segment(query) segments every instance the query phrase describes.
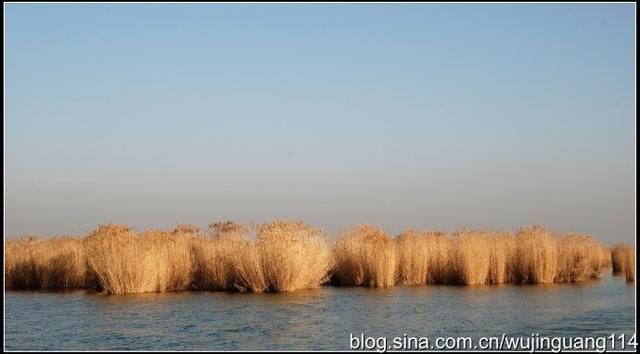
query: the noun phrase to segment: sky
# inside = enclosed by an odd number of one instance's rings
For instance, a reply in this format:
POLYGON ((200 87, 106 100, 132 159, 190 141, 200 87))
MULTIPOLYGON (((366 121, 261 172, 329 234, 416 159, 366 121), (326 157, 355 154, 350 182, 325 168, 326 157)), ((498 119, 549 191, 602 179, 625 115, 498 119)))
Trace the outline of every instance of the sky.
POLYGON ((5 236, 83 234, 104 223, 128 224, 137 229, 172 228, 180 222, 204 227, 215 220, 229 219, 244 223, 297 218, 334 234, 363 222, 377 225, 394 235, 407 228, 452 231, 460 227, 514 229, 518 226, 540 224, 557 231, 589 233, 607 244, 635 241, 635 4, 69 4, 5 4, 4 128, 5 236))

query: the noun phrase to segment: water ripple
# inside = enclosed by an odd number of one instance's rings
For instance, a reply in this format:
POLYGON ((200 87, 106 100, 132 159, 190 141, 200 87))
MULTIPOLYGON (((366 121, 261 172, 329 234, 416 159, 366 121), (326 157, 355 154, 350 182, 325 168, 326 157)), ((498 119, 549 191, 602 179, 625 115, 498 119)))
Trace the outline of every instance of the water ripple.
POLYGON ((399 287, 386 289, 342 288, 324 288, 289 294, 233 294, 217 292, 189 292, 119 296, 100 296, 83 292, 7 291, 5 312, 6 350, 314 350, 349 349, 349 334, 365 333, 372 336, 457 336, 498 336, 505 332, 510 335, 606 335, 613 333, 634 333, 635 287, 626 285, 620 277, 604 276, 602 280, 577 285, 457 287, 453 286, 399 287))

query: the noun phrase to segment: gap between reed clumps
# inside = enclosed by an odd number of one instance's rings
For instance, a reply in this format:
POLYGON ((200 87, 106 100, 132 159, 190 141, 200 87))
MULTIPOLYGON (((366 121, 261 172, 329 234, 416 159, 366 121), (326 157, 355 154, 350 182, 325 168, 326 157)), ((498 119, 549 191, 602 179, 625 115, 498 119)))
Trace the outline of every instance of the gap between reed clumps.
POLYGON ((125 225, 101 225, 83 238, 65 236, 45 239, 27 235, 17 240, 5 240, 5 288, 73 289, 84 288, 107 294, 123 294, 188 290, 216 290, 246 292, 288 292, 319 287, 326 284, 340 286, 388 287, 398 285, 450 284, 454 285, 537 284, 583 281, 599 277, 603 268, 611 266, 615 275, 624 273, 627 282, 633 282, 635 273, 635 253, 632 247, 620 245, 608 250, 589 235, 555 233, 541 226, 523 227, 514 232, 466 229, 458 230, 449 235, 439 231, 406 231, 393 238, 381 229, 370 225, 359 225, 332 238, 321 230, 299 221, 275 221, 262 224, 243 225, 228 221, 212 223, 204 233, 192 225, 179 225, 173 230, 148 230, 140 233, 125 225))

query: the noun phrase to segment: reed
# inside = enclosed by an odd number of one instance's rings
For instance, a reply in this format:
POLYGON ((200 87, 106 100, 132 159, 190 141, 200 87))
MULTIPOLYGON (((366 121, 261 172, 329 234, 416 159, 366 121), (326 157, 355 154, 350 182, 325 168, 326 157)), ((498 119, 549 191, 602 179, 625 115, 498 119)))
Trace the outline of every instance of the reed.
POLYGON ((240 290, 239 287, 243 287, 238 275, 238 258, 249 241, 246 238, 246 228, 231 221, 224 221, 210 224, 207 237, 194 237, 191 242, 191 251, 193 259, 192 284, 192 288, 196 290, 240 290))
POLYGON ((157 284, 158 273, 153 251, 149 245, 143 245, 138 235, 129 228, 120 228, 120 226, 105 225, 98 228, 93 234, 88 237, 85 244, 87 252, 89 269, 95 274, 98 281, 98 289, 110 294, 120 294, 159 291, 157 284))
POLYGON ((416 232, 412 230, 406 230, 396 238, 398 265, 398 281, 403 285, 422 285, 427 283, 430 257, 429 242, 427 235, 423 233, 416 232))
POLYGON ((67 236, 42 239, 32 236, 28 236, 18 240, 11 240, 6 242, 5 257, 5 278, 7 287, 22 288, 65 289, 80 288, 85 287, 86 277, 85 255, 81 240, 67 236))
POLYGON ((328 281, 333 262, 331 251, 327 241, 327 237, 325 233, 318 229, 305 224, 299 221, 281 221, 277 220, 260 226, 258 231, 257 248, 260 254, 262 267, 269 291, 287 292, 311 288, 316 288, 328 281))
POLYGON ((269 284, 264 272, 261 252, 256 245, 255 238, 250 239, 242 239, 237 248, 237 253, 234 255, 233 266, 236 281, 235 288, 242 292, 248 292, 261 293, 269 290, 269 284))
POLYGON ((39 256, 41 264, 41 287, 48 289, 72 289, 83 288, 87 282, 86 265, 86 258, 81 240, 70 236, 65 236, 48 240, 42 243, 42 249, 39 256))
POLYGON ((489 268, 486 284, 501 284, 511 282, 514 277, 511 265, 515 248, 515 242, 512 234, 507 232, 498 232, 495 234, 487 237, 487 246, 489 250, 489 268))
POLYGON ((178 228, 171 233, 163 232, 159 232, 142 235, 140 242, 145 245, 151 244, 154 251, 159 274, 158 279, 158 287, 160 292, 169 291, 177 291, 189 289, 192 279, 192 272, 194 260, 191 251, 191 246, 192 240, 197 234, 197 228, 178 228))
POLYGON ((196 290, 234 290, 238 281, 235 270, 235 258, 243 245, 243 241, 240 236, 224 235, 206 238, 202 237, 194 238, 191 243, 191 253, 193 257, 192 288, 196 290))
POLYGON ((377 287, 387 287, 395 285, 396 267, 396 248, 394 242, 382 229, 369 225, 361 225, 346 231, 340 235, 336 241, 334 252, 336 265, 333 274, 336 283, 343 285, 377 287))
POLYGON ((612 256, 611 249, 608 248, 601 245, 600 246, 600 266, 601 268, 605 268, 612 267, 612 256))
POLYGON ((530 228, 520 228, 517 232, 515 238, 515 252, 512 266, 514 270, 514 281, 518 283, 531 283, 536 284, 553 283, 556 276, 558 251, 557 238, 555 234, 543 227, 539 226, 535 226, 530 228))
POLYGON ((619 274, 625 272, 626 246, 620 244, 613 247, 611 251, 611 258, 612 270, 613 274, 619 274))
POLYGON ((36 274, 32 251, 37 242, 40 242, 36 236, 26 235, 18 240, 9 240, 5 241, 5 286, 11 288, 34 288, 39 287, 39 283, 36 278, 36 274))
POLYGON ((476 231, 464 229, 457 231, 453 234, 451 251, 452 269, 454 273, 453 277, 453 281, 458 284, 471 285, 482 285, 486 283, 489 278, 491 252, 488 246, 491 239, 488 232, 484 231, 476 231))
POLYGON ((633 282, 635 279, 635 249, 629 246, 619 244, 610 249, 611 259, 612 271, 614 275, 624 273, 627 282, 633 282))
POLYGON ((577 282, 599 277, 600 273, 602 251, 601 247, 592 237, 585 235, 568 234, 559 238, 558 243, 557 269, 556 282, 577 282))
POLYGON ((112 294, 121 294, 183 290, 187 288, 191 279, 190 275, 192 263, 188 237, 184 234, 155 231, 149 232, 139 235, 126 226, 116 225, 107 225, 97 228, 87 239, 85 245, 89 269, 97 276, 99 290, 112 294))
POLYGON ((625 276, 627 282, 634 282, 635 278, 635 253, 634 249, 630 247, 626 247, 624 256, 624 260, 625 276))
POLYGON ((203 290, 222 290, 248 292, 262 292, 268 290, 267 282, 262 269, 261 258, 255 243, 244 234, 221 233, 209 238, 198 238, 193 240, 192 247, 195 263, 193 278, 193 288, 203 290))
POLYGON ((620 244, 609 251, 589 235, 573 234, 560 235, 539 226, 518 229, 514 236, 510 232, 461 229, 448 236, 441 232, 407 230, 394 239, 378 227, 363 225, 345 231, 332 243, 323 231, 298 221, 275 221, 247 226, 228 221, 213 222, 204 235, 193 225, 178 225, 174 230, 149 230, 139 233, 124 225, 101 225, 84 238, 60 237, 45 239, 31 236, 5 241, 5 287, 10 288, 39 288, 58 289, 87 288, 110 294, 175 291, 191 289, 251 292, 287 292, 319 287, 330 281, 335 285, 378 287, 388 287, 396 284, 407 285, 453 284, 472 285, 514 283, 531 284, 562 282, 578 282, 599 277, 603 268, 610 263, 615 273, 625 272, 626 281, 635 281, 635 253, 633 248, 620 244))
POLYGON ((197 266, 194 275, 194 283, 197 288, 220 290, 238 290, 244 292, 288 292, 302 289, 319 287, 328 280, 332 263, 332 256, 325 234, 320 230, 298 221, 276 221, 256 226, 254 230, 229 222, 219 222, 211 225, 209 229, 212 237, 208 239, 196 239, 192 247, 197 266), (250 231, 256 231, 255 237, 248 237, 250 231))
POLYGON ((450 284, 455 277, 452 264, 451 253, 451 242, 444 232, 434 231, 426 233, 426 246, 428 250, 429 258, 427 284, 450 284))

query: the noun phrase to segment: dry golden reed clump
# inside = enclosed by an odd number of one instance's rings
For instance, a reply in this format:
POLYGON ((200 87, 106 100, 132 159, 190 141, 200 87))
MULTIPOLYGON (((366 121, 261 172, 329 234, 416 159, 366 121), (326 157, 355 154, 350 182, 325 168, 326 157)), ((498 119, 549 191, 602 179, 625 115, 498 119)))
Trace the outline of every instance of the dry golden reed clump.
POLYGON ((612 265, 612 258, 611 249, 604 246, 600 245, 600 267, 603 268, 611 267, 612 265))
POLYGON ((512 264, 515 251, 515 241, 512 234, 508 232, 498 232, 487 237, 487 246, 489 249, 489 271, 486 283, 489 284, 500 284, 512 282, 514 277, 513 274, 512 264))
POLYGON ((398 265, 398 280, 401 285, 422 285, 427 283, 430 257, 430 252, 427 235, 423 233, 419 233, 412 230, 406 230, 396 238, 398 265))
POLYGON ((535 226, 530 228, 520 228, 517 232, 515 238, 515 254, 513 259, 514 279, 517 283, 531 283, 536 284, 553 283, 555 279, 557 268, 558 247, 556 235, 547 229, 540 226, 535 226))
POLYGON ((86 269, 86 256, 84 252, 84 248, 81 240, 73 237, 66 236, 64 237, 57 237, 43 242, 42 247, 42 251, 38 258, 43 264, 40 275, 42 288, 55 289, 62 289, 81 288, 85 287, 87 278, 86 269))
POLYGON ((488 246, 490 239, 489 233, 485 231, 476 231, 463 229, 454 232, 451 242, 451 256, 453 276, 452 280, 454 283, 468 285, 482 285, 486 283, 489 277, 491 254, 490 250, 488 246))
POLYGON ((208 244, 208 260, 204 263, 209 284, 211 289, 224 290, 235 290, 243 292, 261 292, 266 291, 268 287, 262 268, 262 261, 255 244, 255 234, 250 235, 250 231, 255 233, 255 228, 250 228, 232 221, 219 221, 209 225, 210 239, 204 242, 208 244))
POLYGON ((626 278, 627 282, 633 282, 635 279, 635 249, 631 247, 624 245, 615 245, 611 251, 611 260, 613 275, 617 274, 624 273, 626 278))
POLYGON ((81 239, 66 236, 47 239, 39 239, 33 236, 28 236, 18 240, 6 240, 5 259, 5 274, 6 286, 10 288, 29 288, 62 289, 81 288, 85 287, 86 276, 85 257, 81 239))
POLYGON ((625 276, 627 282, 634 282, 635 278, 635 253, 634 249, 630 247, 626 247, 625 252, 624 262, 625 276))
POLYGON ((151 244, 155 250, 158 261, 159 273, 158 283, 159 291, 172 291, 185 290, 189 288, 192 280, 191 274, 193 267, 193 256, 191 252, 191 247, 192 239, 196 238, 197 229, 178 229, 170 233, 163 232, 157 233, 153 233, 141 236, 141 240, 142 244, 151 244))
POLYGON ((174 230, 147 230, 140 234, 123 225, 102 225, 82 239, 63 237, 44 239, 28 236, 21 239, 5 241, 5 283, 7 288, 47 288, 54 289, 87 288, 110 294, 174 291, 190 289, 253 292, 286 292, 318 287, 331 279, 335 285, 386 287, 396 285, 455 284, 472 285, 509 283, 530 284, 561 282, 577 282, 599 277, 602 269, 610 263, 615 273, 624 272, 628 282, 635 281, 635 254, 633 248, 621 244, 609 251, 590 236, 574 234, 559 235, 539 226, 518 229, 517 234, 460 229, 449 238, 443 232, 431 231, 419 232, 407 230, 393 240, 379 228, 367 225, 359 226, 341 233, 331 249, 325 232, 298 221, 276 221, 247 227, 227 220, 212 223, 205 235, 200 235, 197 226, 178 224, 174 230))
POLYGON ((235 284, 235 288, 242 292, 249 292, 260 293, 268 290, 268 284, 263 267, 263 260, 262 255, 256 245, 255 238, 246 238, 239 244, 233 261, 233 265, 235 284))
POLYGON ((451 255, 451 242, 444 232, 434 231, 432 232, 427 232, 425 236, 426 240, 426 246, 428 250, 429 258, 427 284, 449 284, 455 276, 453 271, 451 255))
POLYGON ((368 225, 361 225, 347 231, 340 235, 337 240, 334 251, 336 266, 333 274, 336 282, 341 285, 348 285, 378 287, 386 287, 395 285, 396 266, 396 248, 393 239, 386 235, 382 229, 368 225))
POLYGON ((436 231, 420 233, 410 230, 404 232, 396 238, 398 257, 398 283, 405 285, 432 284, 464 284, 468 285, 487 284, 501 284, 510 281, 511 277, 509 267, 515 247, 513 237, 510 233, 499 232, 494 234, 487 231, 476 231, 463 229, 454 233, 451 239, 447 238, 444 233, 436 231))
POLYGON ((262 267, 269 291, 284 292, 310 288, 317 288, 329 279, 329 273, 333 266, 333 260, 326 234, 320 230, 298 221, 285 222, 277 220, 260 226, 258 231, 257 248, 261 257, 262 267))
POLYGON ((567 234, 559 238, 558 245, 557 269, 556 282, 577 282, 599 277, 600 274, 602 250, 600 245, 590 236, 584 235, 567 234))
POLYGON ((27 235, 18 240, 5 240, 5 286, 9 288, 35 288, 40 286, 39 282, 36 278, 36 265, 34 264, 33 251, 37 244, 41 242, 36 236, 31 235, 27 235))
POLYGON ((99 289, 110 294, 119 294, 158 291, 157 282, 158 275, 154 260, 152 256, 150 247, 141 244, 139 236, 128 227, 113 225, 105 225, 99 227, 89 235, 85 242, 89 268, 97 279, 99 289))
POLYGON ((320 230, 298 221, 275 221, 256 227, 256 237, 247 237, 249 228, 229 222, 221 222, 210 225, 212 237, 208 239, 199 239, 192 245, 197 265, 193 281, 197 288, 224 290, 237 290, 245 292, 288 292, 302 289, 319 287, 328 280, 332 263, 332 256, 325 234, 320 230))
POLYGON ((110 294, 119 294, 172 291, 186 289, 190 282, 191 262, 190 239, 181 234, 177 234, 160 231, 152 231, 139 235, 126 226, 108 225, 100 227, 86 239, 86 252, 90 271, 95 274, 100 290, 110 294))
POLYGON ((615 274, 624 273, 625 271, 626 245, 617 245, 612 248, 611 253, 612 272, 615 274))
POLYGON ((192 276, 192 288, 199 290, 240 290, 244 288, 243 284, 238 273, 240 256, 245 253, 244 249, 249 246, 249 241, 243 235, 222 234, 211 237, 201 237, 193 239, 191 245, 191 250, 194 262, 194 266, 192 276))

